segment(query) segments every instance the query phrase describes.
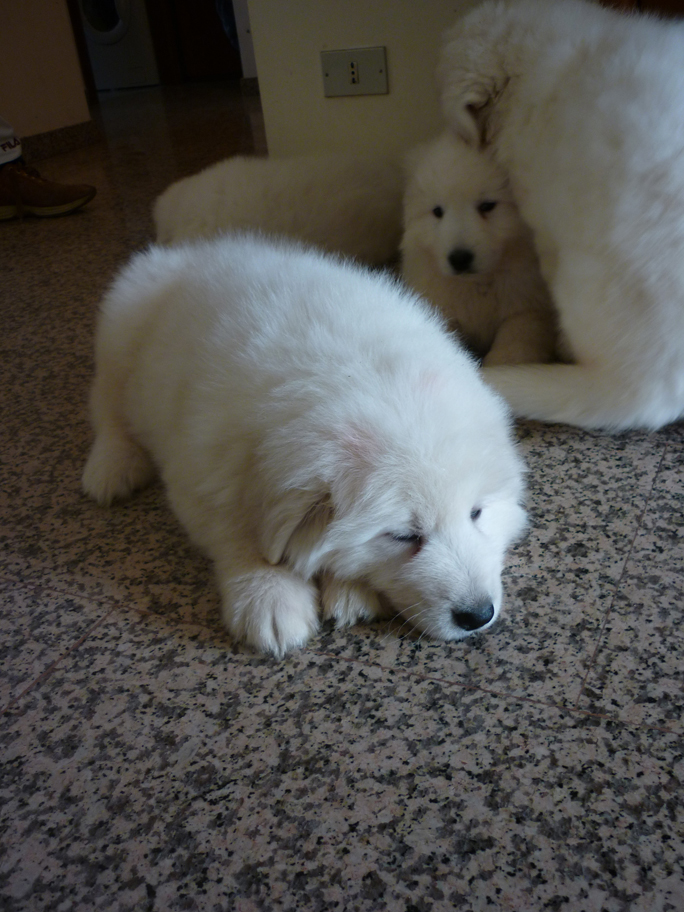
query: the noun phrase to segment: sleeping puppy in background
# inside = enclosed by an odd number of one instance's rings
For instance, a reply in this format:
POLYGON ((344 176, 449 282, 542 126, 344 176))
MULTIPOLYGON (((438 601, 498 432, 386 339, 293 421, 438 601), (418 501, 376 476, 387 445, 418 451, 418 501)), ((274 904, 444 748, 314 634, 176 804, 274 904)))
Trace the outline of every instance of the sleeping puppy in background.
POLYGON ((421 631, 439 639, 458 640, 494 624, 502 603, 501 573, 506 550, 523 528, 523 467, 511 438, 508 413, 502 401, 483 384, 473 361, 445 331, 438 315, 390 277, 291 243, 242 234, 144 251, 121 272, 103 302, 96 340, 96 372, 90 404, 95 440, 83 474, 84 490, 102 505, 129 495, 160 471, 172 507, 190 535, 214 562, 225 625, 234 637, 278 657, 306 642, 317 631, 319 612, 343 625, 383 615, 389 605, 421 631))
POLYGON ((353 257, 369 265, 382 265, 396 258, 401 233, 402 169, 399 158, 322 154, 281 159, 238 156, 224 160, 171 185, 155 202, 153 213, 158 242, 168 244, 192 238, 208 238, 228 229, 256 230, 300 240, 330 252, 353 257))
POLYGON ((437 305, 467 346, 482 358, 485 365, 552 361, 556 348, 555 312, 540 272, 531 232, 522 221, 503 172, 492 161, 455 137, 447 134, 415 150, 407 159, 407 185, 404 197, 404 230, 401 245, 402 274, 408 285, 437 305))

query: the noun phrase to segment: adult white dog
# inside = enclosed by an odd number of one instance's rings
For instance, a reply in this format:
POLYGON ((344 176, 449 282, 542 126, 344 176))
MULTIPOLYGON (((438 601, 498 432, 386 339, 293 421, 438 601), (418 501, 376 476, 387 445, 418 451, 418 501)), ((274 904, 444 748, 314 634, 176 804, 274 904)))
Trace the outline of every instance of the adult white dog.
POLYGON ((172 507, 192 537, 214 561, 226 625, 233 636, 278 656, 304 643, 317 628, 319 591, 324 615, 345 624, 382 614, 388 602, 421 631, 451 641, 492 625, 502 602, 501 571, 506 548, 523 527, 521 462, 511 441, 507 407, 481 380, 471 358, 450 339, 435 313, 391 278, 301 247, 245 234, 151 250, 135 257, 104 299, 97 336, 96 371, 91 403, 96 438, 84 472, 84 489, 101 504, 125 496, 150 479, 154 466, 161 472, 172 507))
POLYGON ((415 150, 407 159, 407 183, 404 199, 404 231, 401 244, 403 277, 410 286, 438 306, 469 348, 484 358, 484 365, 550 361, 554 355, 556 338, 555 313, 540 271, 531 233, 520 217, 504 173, 488 158, 452 135, 447 134, 415 150))
POLYGON ((344 155, 340 154, 277 159, 239 156, 227 159, 173 184, 156 200, 153 213, 158 241, 166 244, 199 237, 211 237, 224 230, 251 229, 295 238, 333 253, 340 253, 370 264, 382 265, 396 257, 400 240, 403 181, 401 162, 398 158, 344 155))
POLYGON ((533 230, 542 268, 558 312, 560 325, 576 365, 493 367, 485 376, 505 397, 517 415, 593 428, 657 428, 684 415, 684 26, 641 16, 626 16, 580 0, 487 0, 457 24, 447 39, 441 64, 444 109, 451 126, 474 147, 484 147, 507 172, 523 217, 533 230))

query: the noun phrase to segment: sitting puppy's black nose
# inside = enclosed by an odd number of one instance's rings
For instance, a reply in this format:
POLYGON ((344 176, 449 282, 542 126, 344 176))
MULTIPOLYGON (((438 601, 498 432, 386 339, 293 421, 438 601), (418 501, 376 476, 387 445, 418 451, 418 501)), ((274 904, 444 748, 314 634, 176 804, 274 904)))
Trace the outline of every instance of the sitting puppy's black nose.
POLYGON ((462 629, 468 631, 474 631, 488 624, 492 619, 495 613, 494 606, 490 603, 485 603, 471 608, 456 608, 452 609, 452 617, 455 624, 462 629))
POLYGON ((448 257, 448 261, 455 274, 459 274, 474 271, 472 269, 475 257, 472 251, 465 248, 459 248, 451 251, 448 257))

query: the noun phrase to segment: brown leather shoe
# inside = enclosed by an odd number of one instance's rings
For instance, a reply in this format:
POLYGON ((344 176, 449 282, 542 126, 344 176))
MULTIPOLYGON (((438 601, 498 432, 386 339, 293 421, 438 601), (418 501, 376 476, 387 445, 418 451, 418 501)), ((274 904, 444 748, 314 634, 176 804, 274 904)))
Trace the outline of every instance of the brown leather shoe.
POLYGON ((26 215, 45 217, 67 214, 83 206, 95 196, 96 188, 89 185, 70 185, 58 183, 42 178, 38 171, 25 165, 20 159, 8 163, 0 168, 0 220, 5 220, 26 215))

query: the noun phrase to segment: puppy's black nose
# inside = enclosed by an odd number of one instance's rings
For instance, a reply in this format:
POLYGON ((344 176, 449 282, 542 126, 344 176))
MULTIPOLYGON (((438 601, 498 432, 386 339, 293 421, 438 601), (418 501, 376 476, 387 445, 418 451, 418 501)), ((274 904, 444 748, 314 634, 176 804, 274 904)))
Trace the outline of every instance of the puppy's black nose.
POLYGON ((472 269, 475 257, 472 251, 465 248, 459 248, 451 251, 448 257, 448 261, 455 274, 459 274, 473 271, 472 269))
POLYGON ((471 608, 456 608, 452 609, 452 617, 455 624, 462 629, 468 631, 474 631, 488 624, 492 619, 495 613, 494 606, 490 603, 483 603, 482 605, 478 605, 471 608))

